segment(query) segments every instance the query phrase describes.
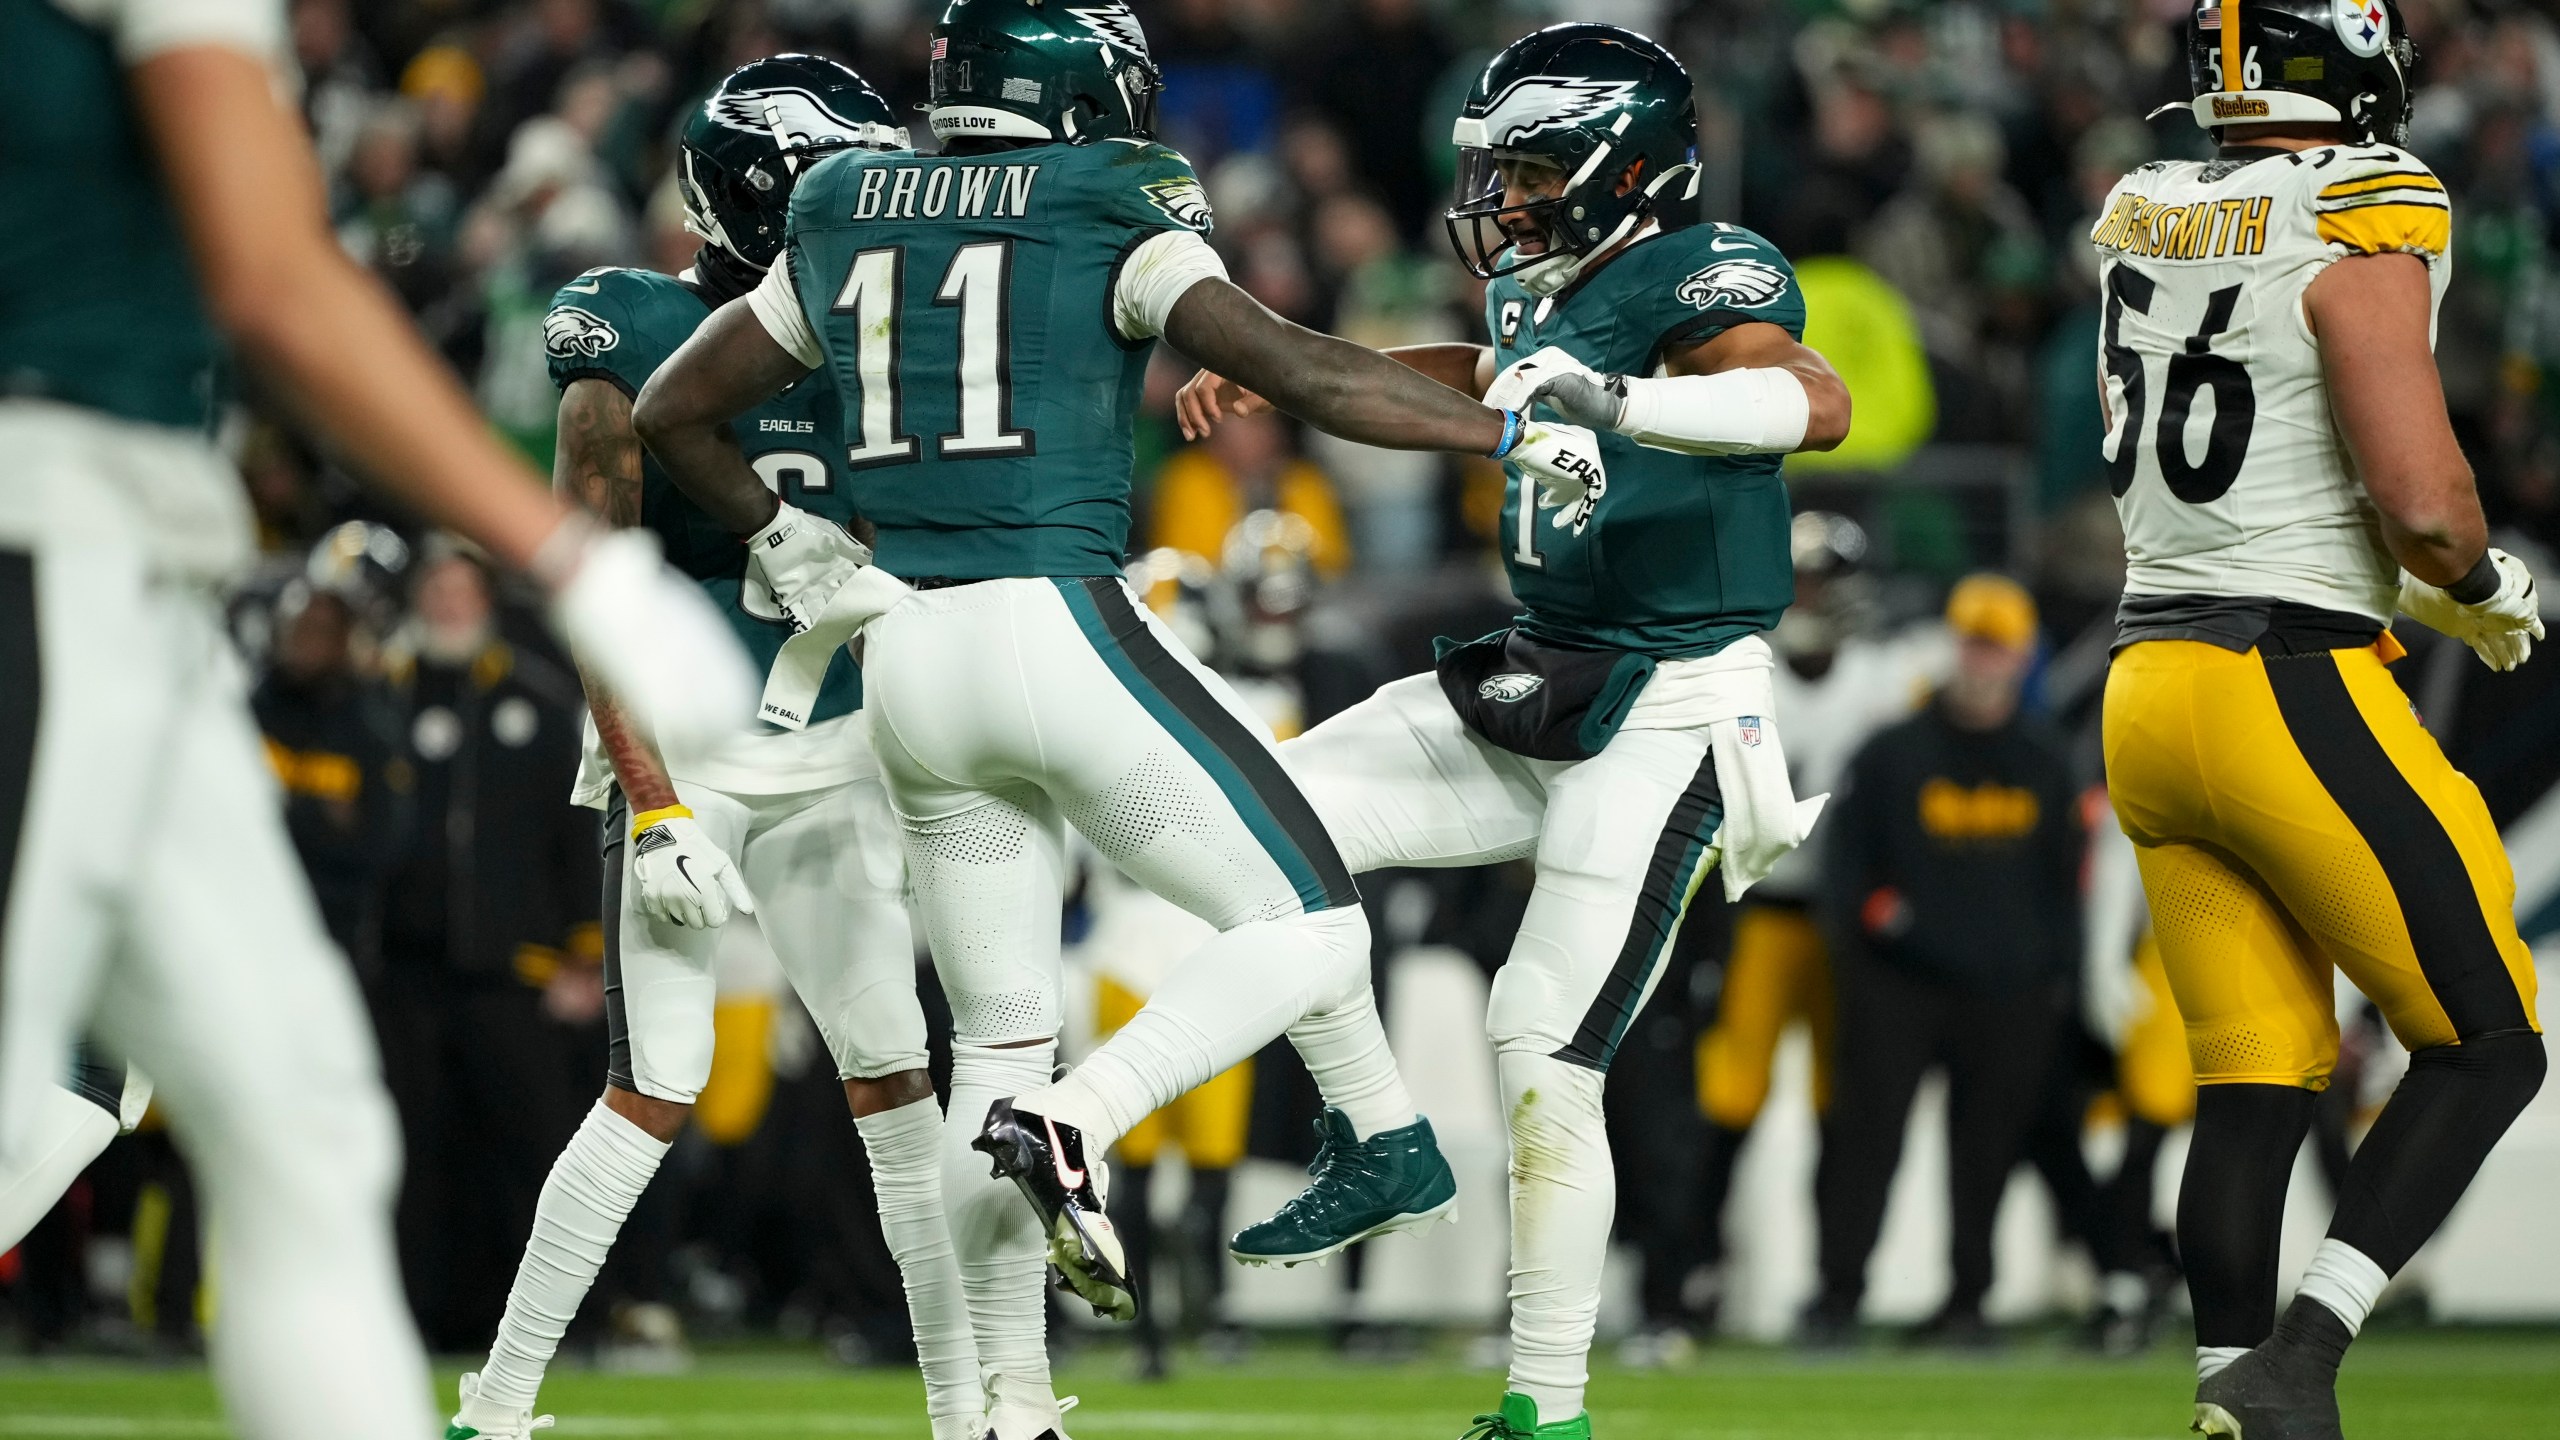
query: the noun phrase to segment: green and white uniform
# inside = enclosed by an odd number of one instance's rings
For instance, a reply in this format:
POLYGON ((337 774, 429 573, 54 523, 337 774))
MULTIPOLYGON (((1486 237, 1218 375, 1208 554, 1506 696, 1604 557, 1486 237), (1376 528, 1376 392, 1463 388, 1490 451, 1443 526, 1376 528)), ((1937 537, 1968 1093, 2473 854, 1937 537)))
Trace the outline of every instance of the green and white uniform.
MULTIPOLYGON (((708 755, 665 757, 679 799, 743 877, 756 901, 756 927, 820 1029, 841 1077, 877 1078, 927 1064, 925 1024, 914 992, 912 947, 899 838, 861 711, 861 679, 850 654, 840 648, 829 662, 808 725, 795 731, 760 725, 708 755)), ((654 1098, 690 1104, 710 1076, 720 932, 657 920, 637 904, 628 810, 590 722, 573 801, 606 810, 607 909, 618 917, 607 951, 609 1083, 654 1098)), ((559 289, 544 323, 550 375, 563 390, 580 379, 602 380, 632 397, 710 314, 715 305, 689 277, 610 267, 588 272, 559 289)), ((856 515, 842 462, 841 408, 832 387, 812 379, 739 416, 732 426, 753 467, 786 501, 841 524, 856 515)), ((643 467, 642 524, 659 536, 669 562, 702 585, 729 620, 754 662, 769 668, 793 630, 748 575, 744 546, 672 485, 653 457, 643 467)))
POLYGON ((867 699, 890 792, 907 827, 915 893, 952 995, 956 1033, 973 1044, 1048 1038, 1060 1027, 1058 897, 1064 874, 1061 821, 1071 822, 1123 871, 1226 932, 1210 944, 1289 990, 1258 1033, 1219 1033, 1186 1055, 1157 1105, 1251 1053, 1300 1016, 1366 990, 1366 927, 1341 857, 1278 762, 1265 724, 1144 608, 1120 577, 1128 540, 1132 425, 1150 349, 1177 297, 1223 269, 1203 241, 1210 211, 1187 161, 1159 144, 1107 139, 944 158, 848 152, 825 160, 798 184, 786 254, 751 301, 777 342, 834 381, 844 398, 852 494, 877 529, 878 563, 922 588, 865 630, 867 699))
POLYGON ((225 1281, 216 1363, 237 1426, 284 1440, 432 1434, 427 1369, 399 1290, 388 1220, 398 1141, 366 1022, 344 960, 328 939, 292 849, 219 610, 222 590, 253 555, 253 530, 240 478, 208 441, 221 399, 222 351, 128 85, 128 69, 177 51, 220 47, 270 65, 287 52, 278 0, 0 0, 0 436, 0 1185, 43 1164, 43 1113, 83 1033, 151 1068, 205 1195, 225 1281))

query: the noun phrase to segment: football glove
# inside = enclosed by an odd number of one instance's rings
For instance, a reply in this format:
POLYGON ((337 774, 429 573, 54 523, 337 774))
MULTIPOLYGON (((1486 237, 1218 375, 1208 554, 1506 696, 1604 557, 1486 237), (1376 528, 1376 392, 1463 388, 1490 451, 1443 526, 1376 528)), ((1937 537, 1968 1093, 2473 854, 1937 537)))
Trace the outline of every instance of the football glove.
POLYGON ((554 579, 550 619, 579 662, 589 667, 668 751, 697 753, 749 725, 756 708, 757 680, 738 641, 699 587, 661 562, 658 538, 644 530, 602 531, 575 521, 544 548, 559 553, 537 560, 537 572, 554 579))
POLYGON ((871 551, 841 527, 784 502, 768 525, 748 538, 750 565, 798 632, 808 630, 837 591, 871 562, 871 551))
POLYGON ((1557 509, 1552 525, 1580 534, 1607 490, 1607 480, 1596 437, 1583 427, 1524 419, 1518 444, 1501 458, 1520 467, 1538 486, 1540 507, 1557 509))
POLYGON ((640 912, 653 919, 686 928, 717 929, 735 913, 753 913, 752 897, 734 864, 702 829, 687 808, 678 804, 635 816, 632 839, 634 898, 640 912))
POLYGON ((2522 560, 2494 547, 2486 552, 2499 577, 2498 588, 2487 600, 2464 605, 2442 589, 2402 572, 2398 603, 2399 610, 2434 630, 2468 644, 2485 664, 2497 671, 2511 671, 2528 659, 2535 641, 2544 638, 2535 580, 2522 560))
POLYGON ((1592 375, 1591 371, 1562 347, 1547 346, 1515 361, 1497 375, 1483 397, 1483 402, 1491 408, 1526 411, 1530 408, 1532 392, 1551 378, 1561 374, 1592 375))

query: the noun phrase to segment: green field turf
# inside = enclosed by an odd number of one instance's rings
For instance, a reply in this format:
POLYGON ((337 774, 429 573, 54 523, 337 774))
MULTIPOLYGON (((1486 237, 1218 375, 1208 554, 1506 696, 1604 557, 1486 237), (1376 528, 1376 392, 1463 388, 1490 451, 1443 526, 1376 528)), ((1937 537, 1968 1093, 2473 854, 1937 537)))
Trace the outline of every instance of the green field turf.
MULTIPOLYGON (((1876 1440, 1986 1440, 1990 1437, 2166 1440, 2184 1432, 2187 1363, 2169 1348, 2133 1365, 2077 1360, 2053 1343, 2026 1343, 1986 1361, 1901 1356, 1881 1349, 1824 1361, 1750 1349, 1717 1350, 1678 1372, 1601 1372, 1594 1386, 1595 1434, 1605 1440, 1791 1440, 1801 1437, 1872 1437, 1876 1440)), ((1163 1384, 1132 1383, 1117 1352, 1091 1351, 1061 1368, 1062 1388, 1085 1398, 1070 1420, 1076 1440, 1225 1440, 1260 1436, 1344 1440, 1450 1440, 1499 1390, 1498 1376, 1467 1371, 1445 1357, 1381 1367, 1343 1362, 1309 1348, 1271 1347, 1259 1358, 1227 1367, 1194 1360, 1163 1384)), ((918 1386, 909 1374, 838 1371, 795 1351, 763 1350, 710 1355, 684 1376, 643 1377, 563 1370, 546 1389, 544 1409, 559 1412, 561 1437, 739 1437, 745 1440, 924 1435, 918 1386)), ((2342 1391, 2349 1435, 2514 1440, 2560 1435, 2560 1334, 2376 1334, 2357 1349, 2342 1391)), ((0 1361, 0 1437, 137 1437, 217 1440, 225 1435, 202 1370, 84 1361, 0 1361)))

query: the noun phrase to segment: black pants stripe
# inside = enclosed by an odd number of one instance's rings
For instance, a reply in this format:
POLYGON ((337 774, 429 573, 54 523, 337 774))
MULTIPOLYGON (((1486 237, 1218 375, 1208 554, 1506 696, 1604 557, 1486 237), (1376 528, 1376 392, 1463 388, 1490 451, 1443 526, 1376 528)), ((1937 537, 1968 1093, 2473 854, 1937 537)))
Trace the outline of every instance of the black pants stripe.
POLYGON ((1553 1057, 1606 1072, 1633 1020, 1648 981, 1664 959, 1685 907, 1690 882, 1722 818, 1721 796, 1710 751, 1675 804, 1650 855, 1646 877, 1620 951, 1600 992, 1582 1019, 1571 1043, 1553 1057))
POLYGON ((0 926, 5 926, 30 791, 42 687, 42 677, 35 605, 34 560, 30 552, 0 552, 0 926))
POLYGON ((633 1093, 640 1093, 632 1073, 630 1025, 628 1021, 621 961, 624 876, 623 854, 630 822, 629 804, 618 786, 611 791, 601 831, 602 933, 605 1015, 608 1039, 608 1085, 633 1093))
POLYGON ((2530 1021, 2484 916, 2460 853, 2442 823, 2400 772, 2362 717, 2333 656, 2324 653, 2265 659, 2265 668, 2280 713, 2301 755, 2371 850, 2391 884, 2423 975, 2460 1038, 2528 1028, 2530 1021))
POLYGON ((1265 743, 1219 701, 1181 660, 1166 649, 1136 611, 1121 583, 1115 578, 1092 577, 1076 581, 1143 679, 1240 771, 1243 781, 1313 872, 1324 902, 1309 909, 1354 907, 1360 903, 1359 892, 1327 828, 1265 743))

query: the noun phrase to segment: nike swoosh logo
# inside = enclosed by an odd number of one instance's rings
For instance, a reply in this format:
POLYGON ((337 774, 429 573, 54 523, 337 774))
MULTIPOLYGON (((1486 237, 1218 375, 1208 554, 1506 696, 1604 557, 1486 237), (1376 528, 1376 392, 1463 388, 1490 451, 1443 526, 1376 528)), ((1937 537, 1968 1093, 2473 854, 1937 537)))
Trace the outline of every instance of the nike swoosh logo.
POLYGON ((1043 1122, 1051 1149, 1056 1177, 1067 1191, 1072 1192, 1082 1187, 1086 1182, 1086 1171, 1067 1166, 1063 1158, 1063 1147, 1053 1122, 1044 1117, 1043 1122))
POLYGON ((1720 237, 1711 241, 1710 246, 1711 250, 1720 252, 1732 250, 1753 248, 1751 242, 1744 240, 1729 241, 1720 237))
POLYGON ((562 288, 567 291, 575 293, 592 295, 599 293, 600 282, 596 281, 566 283, 562 288))
POLYGON ((687 857, 680 855, 675 858, 675 863, 680 873, 690 886, 699 891, 701 887, 694 881, 690 875, 687 857))

